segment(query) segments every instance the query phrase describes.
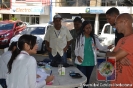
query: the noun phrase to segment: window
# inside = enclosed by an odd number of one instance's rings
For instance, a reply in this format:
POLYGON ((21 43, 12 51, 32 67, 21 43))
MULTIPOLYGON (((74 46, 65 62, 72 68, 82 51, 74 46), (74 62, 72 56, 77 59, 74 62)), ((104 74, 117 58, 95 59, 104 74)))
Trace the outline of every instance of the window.
POLYGON ((32 16, 31 19, 31 24, 39 24, 39 16, 32 16))
POLYGON ((108 26, 105 26, 104 33, 109 34, 110 34, 110 25, 106 25, 108 26))
POLYGON ((21 32, 22 36, 24 34, 30 34, 41 35, 45 34, 45 27, 28 27, 23 31, 21 32))
POLYGON ((9 9, 10 7, 10 0, 0 0, 0 8, 5 9, 9 9))
POLYGON ((113 27, 112 28, 111 34, 115 34, 116 29, 117 28, 113 27))
POLYGON ((0 24, 0 30, 12 30, 14 25, 15 24, 12 23, 8 24, 0 24))
POLYGON ((39 24, 39 15, 21 15, 21 20, 24 22, 26 22, 30 24, 39 24))

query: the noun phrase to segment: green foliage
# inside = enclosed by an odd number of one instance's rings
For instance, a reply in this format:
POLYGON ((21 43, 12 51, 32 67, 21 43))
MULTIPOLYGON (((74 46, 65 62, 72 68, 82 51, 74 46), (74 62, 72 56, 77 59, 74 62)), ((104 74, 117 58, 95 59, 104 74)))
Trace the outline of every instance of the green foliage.
POLYGON ((0 22, 1 21, 4 19, 0 18, 0 22))
POLYGON ((16 21, 17 19, 18 18, 12 17, 11 20, 16 21))

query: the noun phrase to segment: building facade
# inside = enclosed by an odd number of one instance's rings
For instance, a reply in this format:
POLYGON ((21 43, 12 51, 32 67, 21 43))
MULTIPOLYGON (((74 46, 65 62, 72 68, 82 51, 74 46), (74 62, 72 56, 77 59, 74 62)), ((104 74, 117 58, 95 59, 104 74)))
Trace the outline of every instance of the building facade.
POLYGON ((3 20, 10 19, 11 18, 10 11, 11 5, 10 0, 0 0, 0 19, 3 20))
MULTIPOLYGON (((9 13, 6 14, 10 14, 12 18, 13 17, 18 19, 19 20, 23 20, 21 21, 27 22, 31 24, 35 24, 46 23, 48 23, 50 18, 49 12, 50 14, 49 10, 50 12, 50 0, 11 0, 10 3, 10 8, 8 10, 9 13)), ((1 14, 3 14, 2 12, 1 14)))
POLYGON ((112 7, 117 7, 120 11, 120 13, 128 13, 132 14, 132 7, 124 6, 123 5, 123 0, 53 0, 52 2, 54 7, 52 7, 52 9, 53 15, 58 13, 59 14, 64 18, 71 19, 72 19, 76 16, 80 16, 80 17, 85 19, 86 20, 92 21, 91 22, 95 30, 95 33, 98 34, 98 31, 101 30, 104 24, 107 23, 105 14, 108 9, 112 7))

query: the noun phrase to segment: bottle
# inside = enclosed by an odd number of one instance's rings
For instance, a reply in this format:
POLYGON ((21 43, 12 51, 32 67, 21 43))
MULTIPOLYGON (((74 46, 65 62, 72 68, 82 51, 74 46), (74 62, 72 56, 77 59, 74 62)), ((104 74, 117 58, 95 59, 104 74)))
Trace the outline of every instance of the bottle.
POLYGON ((61 71, 61 75, 65 75, 65 67, 62 67, 61 71))
POLYGON ((58 66, 58 71, 59 75, 62 75, 62 66, 64 65, 60 64, 58 66))

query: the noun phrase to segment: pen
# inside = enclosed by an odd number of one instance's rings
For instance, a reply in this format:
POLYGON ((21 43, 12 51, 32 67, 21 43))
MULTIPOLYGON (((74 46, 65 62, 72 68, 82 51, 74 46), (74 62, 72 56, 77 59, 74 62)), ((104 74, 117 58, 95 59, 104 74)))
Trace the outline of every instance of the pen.
POLYGON ((52 70, 51 69, 50 76, 52 74, 52 70))

